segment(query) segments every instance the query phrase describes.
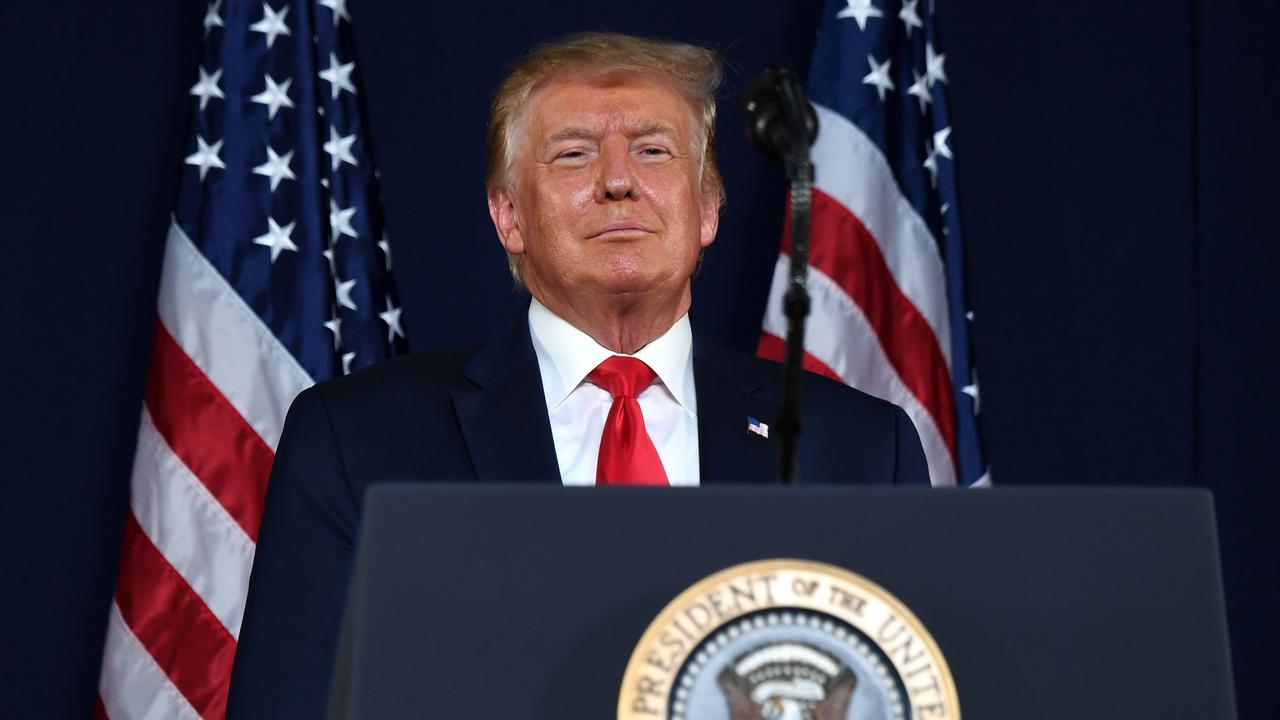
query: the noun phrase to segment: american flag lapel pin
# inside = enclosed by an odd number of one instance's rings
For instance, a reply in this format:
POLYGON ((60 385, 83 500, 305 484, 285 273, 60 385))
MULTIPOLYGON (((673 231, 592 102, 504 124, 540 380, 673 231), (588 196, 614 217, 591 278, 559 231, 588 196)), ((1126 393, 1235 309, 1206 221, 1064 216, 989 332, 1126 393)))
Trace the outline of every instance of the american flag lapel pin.
POLYGON ((748 432, 756 434, 763 438, 768 438, 768 425, 760 421, 753 417, 748 417, 748 424, 747 428, 748 432))

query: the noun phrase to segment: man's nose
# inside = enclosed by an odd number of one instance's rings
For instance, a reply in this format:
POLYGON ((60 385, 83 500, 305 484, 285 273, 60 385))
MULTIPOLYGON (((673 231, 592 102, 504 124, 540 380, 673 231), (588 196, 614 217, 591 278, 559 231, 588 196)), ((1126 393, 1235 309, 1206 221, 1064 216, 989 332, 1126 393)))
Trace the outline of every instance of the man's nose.
POLYGON ((636 189, 636 182, 629 149, 624 141, 605 143, 601 153, 596 193, 596 201, 603 202, 632 198, 636 189))

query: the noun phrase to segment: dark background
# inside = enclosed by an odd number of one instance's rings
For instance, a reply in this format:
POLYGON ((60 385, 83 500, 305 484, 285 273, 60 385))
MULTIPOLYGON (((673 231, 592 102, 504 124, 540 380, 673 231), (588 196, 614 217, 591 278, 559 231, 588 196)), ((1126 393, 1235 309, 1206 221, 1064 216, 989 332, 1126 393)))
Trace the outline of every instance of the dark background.
MULTIPOLYGON (((1202 485, 1215 491, 1241 717, 1270 718, 1280 713, 1273 654, 1280 597, 1275 410, 1280 404, 1276 367, 1280 235, 1275 226, 1280 146, 1276 131, 1278 3, 1258 1, 936 0, 947 60, 964 219, 986 442, 997 485, 1202 485)), ((124 512, 163 242, 182 157, 205 4, 199 1, 4 3, 0 15, 4 99, 0 109, 0 229, 6 254, 0 270, 6 345, 0 355, 6 565, 0 611, 7 621, 0 652, 0 716, 85 717, 91 709, 124 512)), ((408 331, 417 349, 475 341, 506 325, 518 305, 485 212, 482 190, 485 102, 509 60, 538 39, 598 27, 678 37, 719 47, 731 62, 719 132, 730 206, 695 290, 695 314, 713 335, 748 350, 754 346, 779 235, 783 189, 779 169, 748 149, 733 96, 770 59, 806 69, 821 3, 748 0, 725 5, 666 0, 586 9, 568 0, 528 3, 353 2, 359 57, 408 331)))

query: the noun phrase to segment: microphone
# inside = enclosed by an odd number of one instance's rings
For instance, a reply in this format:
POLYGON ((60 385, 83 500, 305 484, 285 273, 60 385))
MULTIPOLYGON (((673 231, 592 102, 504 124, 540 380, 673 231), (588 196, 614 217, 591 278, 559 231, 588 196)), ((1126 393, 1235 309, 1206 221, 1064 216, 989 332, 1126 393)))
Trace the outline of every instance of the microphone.
POLYGON ((817 136, 818 126, 816 113, 803 88, 788 69, 774 65, 747 83, 742 93, 743 112, 747 119, 747 133, 755 145, 767 156, 778 160, 800 153, 805 155, 817 136))
POLYGON ((767 70, 750 81, 742 92, 742 109, 747 121, 747 135, 766 156, 782 160, 790 183, 791 246, 788 288, 783 301, 783 309, 788 322, 783 375, 783 390, 777 423, 779 431, 778 483, 790 486, 798 474, 797 438, 800 432, 800 382, 806 317, 809 311, 810 299, 807 290, 808 251, 814 172, 809 150, 819 131, 816 113, 802 86, 787 69, 772 64, 767 70))

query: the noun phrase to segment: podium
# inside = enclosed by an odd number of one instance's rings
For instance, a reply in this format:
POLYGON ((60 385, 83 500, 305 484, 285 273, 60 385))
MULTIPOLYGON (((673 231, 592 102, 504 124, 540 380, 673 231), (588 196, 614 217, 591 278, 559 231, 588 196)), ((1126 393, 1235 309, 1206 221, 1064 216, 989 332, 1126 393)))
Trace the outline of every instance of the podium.
POLYGON ((702 579, 739 563, 791 557, 838 566, 880 585, 914 613, 946 659, 965 719, 1234 718, 1235 714, 1211 496, 1200 490, 1056 489, 922 490, 820 487, 582 488, 395 483, 375 486, 368 494, 329 706, 332 718, 426 717, 599 719, 616 717, 623 676, 645 630, 671 600, 702 579))

